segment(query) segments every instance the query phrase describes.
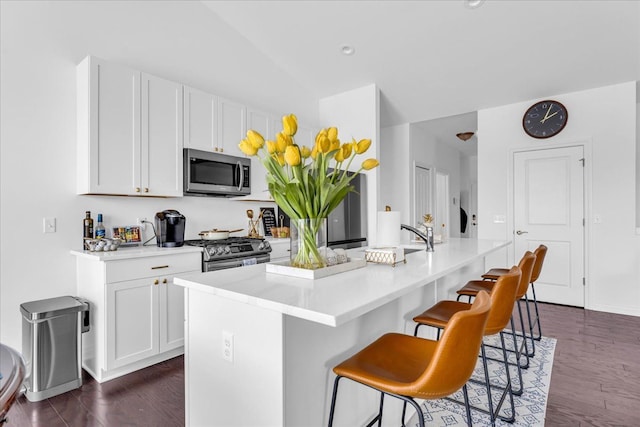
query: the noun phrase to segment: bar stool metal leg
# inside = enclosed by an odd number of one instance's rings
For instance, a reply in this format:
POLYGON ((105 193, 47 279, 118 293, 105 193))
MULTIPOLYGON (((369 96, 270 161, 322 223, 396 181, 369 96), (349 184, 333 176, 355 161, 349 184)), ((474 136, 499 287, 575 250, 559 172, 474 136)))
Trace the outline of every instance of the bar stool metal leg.
POLYGON ((537 336, 533 336, 535 340, 540 341, 542 337, 542 333, 541 329, 540 318, 537 299, 536 296, 534 283, 531 283, 530 286, 531 287, 534 306, 535 312, 535 325, 537 325, 537 336))

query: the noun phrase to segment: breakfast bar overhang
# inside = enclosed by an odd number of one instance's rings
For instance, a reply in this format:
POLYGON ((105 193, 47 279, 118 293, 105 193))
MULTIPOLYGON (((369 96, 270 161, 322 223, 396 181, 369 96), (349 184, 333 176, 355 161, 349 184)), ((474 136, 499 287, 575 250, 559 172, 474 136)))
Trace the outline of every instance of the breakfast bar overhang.
MULTIPOLYGON (((435 248, 435 252, 426 252, 423 245, 411 245, 420 250, 406 255, 406 263, 395 266, 376 264, 315 280, 290 277, 266 272, 264 264, 213 272, 192 274, 175 279, 176 284, 185 287, 185 409, 187 426, 321 426, 327 424, 334 375, 333 367, 381 335, 392 331, 413 334, 412 317, 439 300, 453 297, 457 288, 468 280, 479 278, 485 268, 484 257, 505 247, 511 242, 473 239, 451 239, 435 248)), ((379 393, 346 382, 341 386, 334 426, 362 425, 378 412, 379 393)), ((383 425, 398 425, 402 404, 387 398, 383 425)), ((363 248, 348 251, 351 258, 364 258, 363 248)))

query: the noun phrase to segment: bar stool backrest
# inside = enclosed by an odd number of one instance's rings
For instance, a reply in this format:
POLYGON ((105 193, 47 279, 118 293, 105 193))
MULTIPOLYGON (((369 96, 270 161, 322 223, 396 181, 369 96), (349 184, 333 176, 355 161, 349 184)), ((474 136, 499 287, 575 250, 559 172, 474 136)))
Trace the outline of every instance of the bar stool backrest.
POLYGON ((521 281, 521 271, 519 267, 513 266, 508 273, 500 276, 497 280, 491 292, 491 309, 485 330, 486 336, 498 333, 504 329, 510 321, 516 299, 516 293, 519 288, 521 281))
POLYGON ((527 293, 529 285, 531 281, 532 273, 536 258, 534 254, 530 251, 526 251, 520 261, 518 266, 520 269, 522 274, 518 290, 516 293, 516 299, 520 299, 527 293))
POLYGON ((460 389, 470 378, 476 365, 478 355, 485 327, 491 307, 491 299, 485 291, 480 291, 469 310, 461 311, 452 316, 441 338, 437 343, 437 348, 432 359, 424 372, 413 384, 412 396, 425 399, 438 399, 449 395, 460 389))
POLYGON ((530 282, 532 283, 536 282, 539 277, 546 254, 548 248, 544 245, 541 244, 538 248, 535 249, 534 254, 536 256, 536 260, 533 269, 530 282))

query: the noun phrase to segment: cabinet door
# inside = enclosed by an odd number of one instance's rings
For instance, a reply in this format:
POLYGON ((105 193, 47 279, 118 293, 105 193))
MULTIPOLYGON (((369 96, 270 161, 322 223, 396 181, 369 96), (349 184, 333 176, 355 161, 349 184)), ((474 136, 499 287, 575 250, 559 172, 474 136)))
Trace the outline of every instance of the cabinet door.
POLYGON ((161 353, 184 345, 184 288, 173 284, 173 279, 169 277, 162 277, 161 284, 158 288, 159 294, 159 316, 160 326, 159 330, 160 336, 159 348, 161 353))
POLYGON ((158 297, 157 286, 152 278, 107 284, 107 348, 107 369, 111 370, 138 361, 157 354, 159 350, 159 340, 158 297))
MULTIPOLYGON (((297 132, 295 137, 296 143, 300 146, 306 146, 312 149, 315 144, 315 140, 316 132, 311 128, 304 125, 299 124, 297 132)), ((346 139, 346 138, 341 141, 346 142, 351 141, 346 139)))
POLYGON ((182 196, 183 166, 182 156, 183 138, 182 122, 183 118, 182 98, 182 85, 143 73, 142 78, 142 122, 141 143, 142 151, 141 174, 141 187, 142 195, 159 196, 182 196))
POLYGON ((94 57, 87 57, 77 68, 78 98, 78 193, 133 195, 139 186, 140 166, 140 72, 118 65, 109 63, 94 57))
POLYGON ((198 149, 208 151, 218 151, 218 146, 217 103, 218 101, 216 96, 185 86, 184 89, 184 147, 198 149))
POLYGON ((219 150, 228 154, 238 156, 245 156, 238 147, 241 140, 246 137, 246 108, 242 105, 222 98, 218 98, 218 140, 219 150))
MULTIPOLYGON (((270 200, 270 196, 265 178, 266 174, 266 170, 260 159, 256 156, 251 156, 251 196, 256 199, 261 200, 270 200)), ((248 108, 247 113, 247 129, 251 129, 260 133, 264 138, 274 140, 275 134, 272 129, 271 121, 271 117, 266 114, 248 108)))
POLYGON ((269 240, 272 250, 270 256, 271 261, 280 261, 285 260, 290 258, 290 238, 282 239, 273 239, 269 240))

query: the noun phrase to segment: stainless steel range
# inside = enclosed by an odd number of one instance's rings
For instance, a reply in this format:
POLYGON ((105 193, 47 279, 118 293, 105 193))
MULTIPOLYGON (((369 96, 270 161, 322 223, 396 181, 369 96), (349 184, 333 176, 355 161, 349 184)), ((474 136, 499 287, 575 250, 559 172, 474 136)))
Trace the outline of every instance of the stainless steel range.
POLYGON ((184 245, 203 247, 202 260, 202 271, 205 272, 269 262, 270 258, 271 247, 268 241, 261 239, 256 239, 245 237, 230 237, 226 239, 216 240, 206 240, 202 239, 194 240, 185 240, 184 245))

